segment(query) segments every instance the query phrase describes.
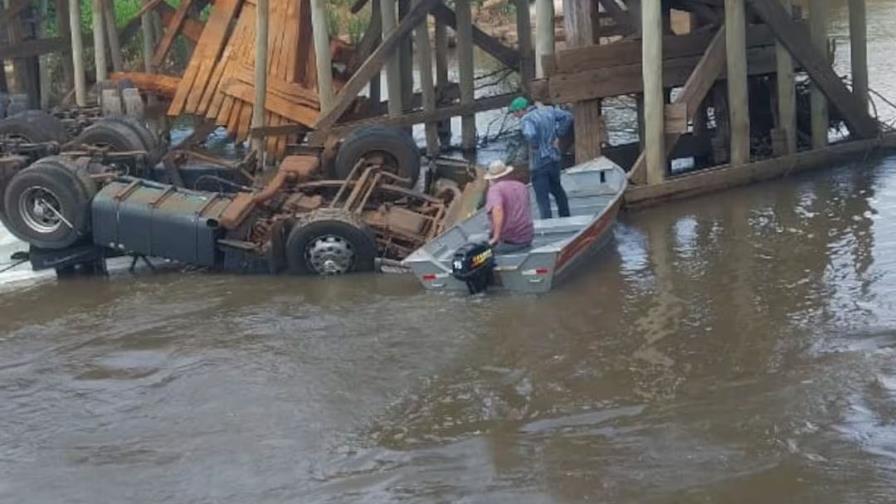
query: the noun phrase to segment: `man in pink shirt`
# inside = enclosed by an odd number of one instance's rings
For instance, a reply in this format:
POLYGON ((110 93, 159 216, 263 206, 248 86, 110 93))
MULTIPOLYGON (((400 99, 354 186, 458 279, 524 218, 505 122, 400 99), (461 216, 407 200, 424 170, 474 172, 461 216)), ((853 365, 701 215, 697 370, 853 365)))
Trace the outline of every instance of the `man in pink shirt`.
POLYGON ((519 181, 508 179, 507 175, 513 171, 513 166, 509 167, 499 161, 494 161, 489 165, 485 179, 489 181, 489 186, 486 202, 486 208, 490 215, 491 231, 490 243, 494 248, 495 254, 508 254, 520 251, 531 246, 534 235, 533 221, 531 212, 528 187, 519 181))

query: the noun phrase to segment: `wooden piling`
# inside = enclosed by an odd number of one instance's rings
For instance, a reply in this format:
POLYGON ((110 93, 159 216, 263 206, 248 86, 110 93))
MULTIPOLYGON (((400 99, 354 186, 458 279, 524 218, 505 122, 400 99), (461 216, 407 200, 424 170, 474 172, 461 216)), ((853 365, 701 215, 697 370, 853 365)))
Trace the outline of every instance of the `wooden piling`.
MULTIPOLYGON (((378 72, 370 81, 369 86, 369 91, 368 95, 370 100, 373 105, 378 105, 381 101, 381 76, 378 72)), ((381 22, 380 17, 381 13, 380 0, 371 0, 371 16, 368 28, 369 30, 376 23, 377 26, 381 26, 381 22)), ((379 34, 374 44, 374 46, 378 45, 382 40, 381 28, 379 30, 379 34)))
POLYGON ((554 19, 554 11, 553 0, 535 0, 536 5, 535 56, 536 77, 541 78, 545 76, 543 65, 543 60, 544 56, 554 54, 555 48, 554 19))
MULTIPOLYGON (((61 40, 66 41, 71 41, 68 7, 68 0, 55 0, 56 14, 56 26, 61 40)), ((73 62, 70 52, 70 45, 68 50, 64 50, 60 55, 62 69, 63 81, 65 92, 73 89, 75 80, 73 62)))
POLYGON ((86 76, 84 66, 84 56, 82 34, 80 24, 80 4, 79 0, 68 0, 69 26, 71 41, 74 83, 76 104, 80 107, 85 107, 87 103, 86 76))
POLYGON ((730 158, 732 166, 748 163, 750 159, 750 133, 746 46, 745 7, 743 0, 725 0, 725 32, 727 71, 727 79, 730 126, 730 158))
MULTIPOLYGON (((472 106, 474 99, 474 65, 472 19, 471 6, 470 0, 455 0, 457 27, 457 55, 459 71, 460 97, 460 106, 472 106)), ((470 113, 461 116, 461 145, 464 150, 471 150, 475 148, 476 142, 475 114, 470 113)))
MULTIPOLYGON (((775 154, 794 154, 797 150, 796 100, 793 61, 789 52, 780 42, 776 42, 776 63, 777 71, 776 75, 777 93, 778 126, 779 133, 784 139, 784 151, 775 154)), ((780 0, 788 13, 792 12, 791 0, 780 0)))
POLYGON ((529 82, 535 77, 535 65, 533 54, 531 24, 529 5, 529 0, 514 0, 516 9, 516 20, 518 49, 520 60, 520 74, 523 88, 528 90, 529 82))
POLYGON ((852 83, 853 92, 864 106, 868 108, 868 86, 867 40, 866 0, 849 0, 849 25, 852 83))
MULTIPOLYGON (((152 13, 148 11, 141 15, 142 46, 144 69, 145 73, 154 73, 154 67, 152 63, 152 59, 155 45, 155 35, 152 24, 152 13)), ((143 0, 142 5, 144 6, 153 0, 143 0)))
MULTIPOLYGON (((40 105, 41 109, 45 110, 49 109, 50 101, 50 91, 49 54, 44 54, 39 57, 39 75, 38 79, 39 83, 40 105)), ((37 18, 37 35, 38 39, 44 38, 46 33, 46 25, 48 18, 48 0, 40 0, 37 18)))
MULTIPOLYGON (((447 26, 443 23, 437 20, 435 25, 434 34, 436 91, 438 104, 448 104, 447 94, 450 84, 448 70, 448 45, 447 26)), ((450 145, 452 135, 451 130, 451 120, 449 118, 439 122, 438 127, 439 137, 441 146, 446 147, 450 145)))
POLYGON ((664 111, 665 105, 663 83, 663 37, 662 26, 663 20, 660 0, 644 0, 641 5, 642 23, 642 71, 644 94, 644 148, 646 152, 647 184, 659 184, 665 179, 666 165, 664 130, 664 111))
MULTIPOLYGON (((600 101, 595 99, 578 102, 573 106, 575 139, 575 159, 578 164, 601 156, 601 138, 600 101)), ((595 36, 593 20, 597 14, 595 3, 590 0, 564 0, 564 24, 567 47, 582 47, 594 45, 595 36)))
MULTIPOLYGON (((436 93, 433 76, 431 46, 426 18, 414 31, 418 70, 419 69, 423 111, 428 114, 434 112, 436 108, 436 93)), ((431 157, 436 156, 439 151, 438 126, 436 122, 425 122, 425 131, 427 155, 431 157)))
MULTIPOLYGON (((396 117, 402 114, 403 109, 402 100, 401 84, 400 63, 397 48, 389 56, 385 64, 388 102, 388 112, 390 117, 396 117)), ((395 28, 397 24, 396 17, 396 0, 381 0, 382 28, 384 41, 395 28)))
POLYGON ((105 34, 103 8, 103 0, 92 0, 92 25, 94 45, 95 77, 97 83, 107 80, 108 73, 107 71, 105 34))
POLYGON ((320 105, 322 113, 326 113, 332 108, 334 100, 334 93, 332 79, 332 64, 330 46, 330 36, 328 30, 326 0, 311 0, 311 11, 313 38, 316 63, 320 105))
MULTIPOLYGON (((256 0, 255 68, 254 76, 255 92, 252 120, 252 128, 260 128, 264 126, 265 104, 267 93, 267 74, 269 19, 270 13, 269 0, 256 0)), ((257 153, 261 168, 265 169, 265 139, 261 134, 254 138, 254 148, 257 153)))
POLYGON ((115 13, 114 0, 103 0, 103 4, 104 8, 103 15, 105 22, 109 50, 111 58, 112 67, 115 72, 120 72, 123 68, 122 56, 117 27, 115 13))
MULTIPOLYGON (((829 117, 827 100, 818 85, 813 81, 810 93, 811 128, 812 145, 814 149, 827 146, 829 117)), ((829 5, 829 0, 810 0, 809 26, 812 43, 818 51, 825 55, 826 59, 828 54, 827 39, 827 16, 829 5)))
MULTIPOLYGON (((407 113, 411 111, 413 107, 414 92, 413 63, 413 41, 412 37, 407 37, 399 43, 398 52, 402 102, 402 112, 407 113)), ((398 18, 399 22, 405 17, 410 9, 410 0, 398 0, 398 18)))

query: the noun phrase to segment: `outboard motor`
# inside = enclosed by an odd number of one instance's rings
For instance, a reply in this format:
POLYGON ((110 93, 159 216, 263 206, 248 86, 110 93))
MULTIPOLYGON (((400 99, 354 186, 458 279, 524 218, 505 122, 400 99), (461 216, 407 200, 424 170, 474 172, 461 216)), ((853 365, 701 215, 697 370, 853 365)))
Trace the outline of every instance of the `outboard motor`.
POLYGON ((495 261, 492 247, 486 243, 469 243, 460 247, 454 254, 452 261, 452 273, 453 277, 466 283, 470 294, 475 294, 485 291, 488 285, 493 282, 495 261))

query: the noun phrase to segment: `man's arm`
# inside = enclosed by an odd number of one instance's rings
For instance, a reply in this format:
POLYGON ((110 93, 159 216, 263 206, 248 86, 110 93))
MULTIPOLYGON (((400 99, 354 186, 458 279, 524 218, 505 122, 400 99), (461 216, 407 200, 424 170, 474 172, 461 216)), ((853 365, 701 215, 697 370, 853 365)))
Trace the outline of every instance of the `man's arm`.
POLYGON ((491 245, 495 245, 500 242, 504 219, 503 207, 499 205, 494 207, 491 209, 492 231, 492 235, 489 242, 491 245))
POLYGON ((571 130, 574 120, 573 115, 569 112, 558 107, 553 107, 554 113, 554 117, 556 124, 556 128, 557 136, 560 137, 566 136, 571 130))

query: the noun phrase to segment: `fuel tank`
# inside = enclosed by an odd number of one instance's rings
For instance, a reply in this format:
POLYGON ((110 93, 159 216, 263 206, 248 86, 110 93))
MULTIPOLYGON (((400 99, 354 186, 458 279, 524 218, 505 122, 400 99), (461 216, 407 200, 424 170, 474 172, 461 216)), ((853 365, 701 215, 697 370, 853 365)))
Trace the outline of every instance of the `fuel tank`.
POLYGON ((218 225, 221 214, 231 201, 231 197, 217 193, 201 191, 193 191, 151 181, 128 177, 120 177, 106 186, 93 197, 91 208, 94 244, 127 253, 167 258, 186 263, 203 266, 214 266, 218 258, 216 242, 225 231, 218 225))

